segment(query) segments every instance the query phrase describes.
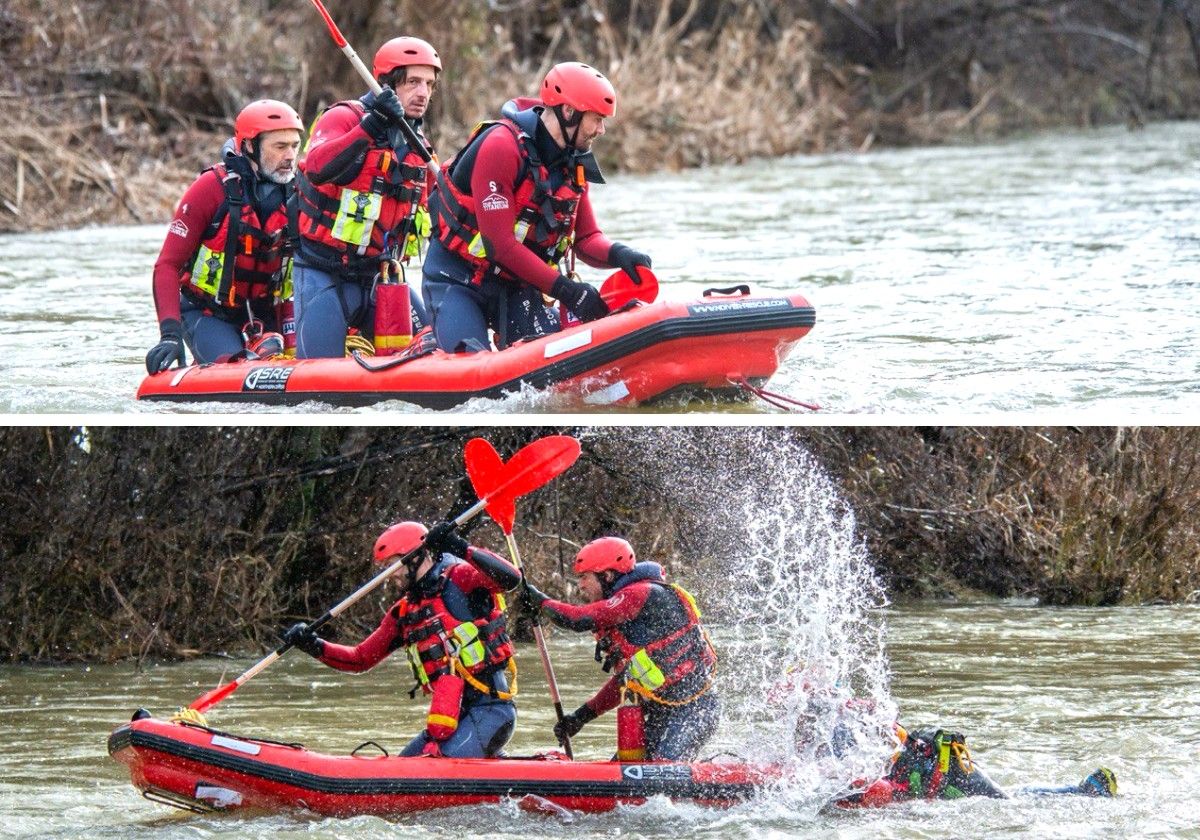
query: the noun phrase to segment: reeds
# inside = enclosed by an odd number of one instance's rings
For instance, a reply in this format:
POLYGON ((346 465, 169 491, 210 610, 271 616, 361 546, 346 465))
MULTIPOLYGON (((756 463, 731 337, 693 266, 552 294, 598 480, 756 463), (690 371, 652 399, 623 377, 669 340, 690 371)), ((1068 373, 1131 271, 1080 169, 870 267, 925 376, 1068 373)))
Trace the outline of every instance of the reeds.
MULTIPOLYGON (((367 63, 380 43, 401 33, 419 34, 437 45, 446 68, 429 116, 429 130, 445 160, 479 120, 493 117, 508 97, 531 93, 551 63, 586 60, 610 76, 619 89, 619 115, 597 149, 604 165, 635 171, 694 166, 823 149, 867 148, 874 143, 936 142, 965 134, 984 135, 1020 127, 1169 118, 1200 114, 1200 13, 1192 3, 1120 3, 1113 0, 914 0, 910 2, 819 0, 446 0, 437 4, 403 0, 386 4, 335 4, 339 24, 367 63)), ((0 232, 118 221, 163 220, 195 172, 213 162, 239 108, 261 96, 288 100, 310 121, 324 104, 361 94, 363 85, 331 43, 307 2, 269 0, 81 0, 68 4, 37 0, 9 0, 0 17, 0 232)))
POLYGON ((1059 428, 907 429, 811 432, 826 464, 840 476, 867 531, 874 553, 894 590, 935 597, 943 586, 953 595, 965 587, 1000 596, 1033 596, 1046 603, 1095 605, 1200 599, 1200 520, 1193 514, 1200 502, 1200 432, 1192 428, 1059 428))
MULTIPOLYGON (((439 520, 474 499, 462 484, 462 446, 474 429, 300 428, 91 428, 84 449, 72 429, 0 428, 0 616, 0 659, 24 661, 166 657, 272 648, 282 626, 321 614, 371 575, 370 549, 381 528, 399 519, 439 520)), ((975 593, 1032 596, 1050 604, 1178 602, 1200 597, 1200 431, 1190 428, 905 428, 772 429, 780 447, 805 446, 839 484, 891 594, 930 597, 975 593)), ((618 434, 587 438, 582 459, 557 481, 522 499, 516 535, 531 578, 553 595, 565 596, 573 557, 581 543, 601 533, 625 533, 644 557, 662 561, 721 610, 710 560, 715 546, 698 541, 710 512, 668 486, 672 453, 661 453, 664 469, 648 475, 645 450, 618 434)), ((680 430, 679 450, 754 446, 756 430, 680 430)), ((342 640, 360 638, 374 627, 390 596, 380 592, 329 628, 342 640)), ((559 430, 514 428, 484 432, 503 453, 511 453, 533 436, 559 430)), ((482 519, 472 541, 498 549, 504 544, 497 528, 482 519)), ((722 562, 738 562, 737 537, 721 546, 722 562)))

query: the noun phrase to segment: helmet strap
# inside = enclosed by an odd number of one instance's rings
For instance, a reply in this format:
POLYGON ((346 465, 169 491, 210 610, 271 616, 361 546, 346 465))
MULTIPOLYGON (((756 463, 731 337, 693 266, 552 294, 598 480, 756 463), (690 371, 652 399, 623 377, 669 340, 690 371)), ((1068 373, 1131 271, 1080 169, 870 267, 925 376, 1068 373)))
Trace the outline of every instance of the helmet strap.
POLYGON ((261 161, 261 145, 259 136, 256 136, 247 141, 243 141, 243 147, 237 151, 253 163, 257 169, 261 170, 262 166, 261 161), (248 145, 248 152, 246 148, 248 145))
POLYGON ((598 575, 598 579, 600 583, 602 595, 606 598, 611 597, 613 588, 620 576, 615 571, 609 570, 605 570, 598 575))
POLYGON ((561 134, 567 147, 574 149, 582 121, 583 111, 575 109, 572 117, 568 121, 563 115, 562 110, 563 106, 560 104, 552 107, 551 109, 557 119, 561 134), (573 131, 568 132, 568 128, 573 128, 573 131))

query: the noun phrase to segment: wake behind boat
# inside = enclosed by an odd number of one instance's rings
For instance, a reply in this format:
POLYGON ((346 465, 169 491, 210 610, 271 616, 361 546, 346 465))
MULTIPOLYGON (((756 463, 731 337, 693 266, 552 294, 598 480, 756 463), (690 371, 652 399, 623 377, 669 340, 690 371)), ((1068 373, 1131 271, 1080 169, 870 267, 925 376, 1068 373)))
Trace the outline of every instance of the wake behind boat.
POLYGON ((752 295, 746 285, 731 291, 708 290, 697 300, 635 304, 608 317, 491 353, 448 354, 439 350, 402 356, 259 360, 209 364, 164 371, 145 377, 136 395, 142 400, 247 402, 292 405, 314 399, 336 405, 363 406, 386 400, 401 400, 432 409, 448 409, 478 397, 499 399, 529 387, 577 394, 586 404, 629 405, 674 397, 703 396, 732 398, 745 394, 745 384, 761 388, 815 323, 815 310, 800 293, 752 295))
POLYGON ((109 755, 129 768, 133 784, 149 799, 193 811, 255 808, 273 811, 298 807, 329 816, 392 815, 449 807, 495 803, 505 798, 523 799, 522 806, 549 813, 558 808, 587 812, 608 811, 620 804, 639 804, 657 795, 714 807, 729 807, 752 797, 779 772, 742 763, 569 761, 559 752, 525 758, 449 758, 385 756, 370 750, 344 756, 322 754, 294 744, 236 736, 191 723, 162 721, 139 709, 131 722, 113 730, 108 740, 109 755))

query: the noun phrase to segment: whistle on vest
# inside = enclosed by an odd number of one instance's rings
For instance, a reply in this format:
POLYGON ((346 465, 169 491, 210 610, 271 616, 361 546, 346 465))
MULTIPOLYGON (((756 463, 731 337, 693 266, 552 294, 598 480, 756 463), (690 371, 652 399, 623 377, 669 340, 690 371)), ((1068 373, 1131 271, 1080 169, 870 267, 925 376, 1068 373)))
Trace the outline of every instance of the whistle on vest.
POLYGON ((374 343, 377 355, 382 356, 394 355, 406 349, 412 341, 412 317, 408 286, 405 280, 403 267, 397 260, 385 260, 380 263, 380 270, 374 290, 375 306, 374 343))

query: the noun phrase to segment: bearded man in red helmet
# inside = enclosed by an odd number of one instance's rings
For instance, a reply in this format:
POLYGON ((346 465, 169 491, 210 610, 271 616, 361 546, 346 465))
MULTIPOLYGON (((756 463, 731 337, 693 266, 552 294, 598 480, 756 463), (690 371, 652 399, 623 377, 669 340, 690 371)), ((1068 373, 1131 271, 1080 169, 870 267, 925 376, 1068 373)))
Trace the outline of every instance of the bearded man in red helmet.
POLYGON ((203 171, 185 193, 176 208, 153 273, 153 292, 161 339, 147 354, 146 367, 151 374, 167 369, 176 361, 185 365, 184 342, 190 347, 198 364, 231 358, 249 348, 273 353, 283 349, 279 335, 266 351, 263 331, 277 329, 274 301, 285 260, 287 218, 285 204, 291 193, 303 125, 297 113, 286 103, 261 99, 246 106, 235 119, 234 137, 223 146, 221 162, 203 171))
POLYGON ((592 698, 556 724, 554 731, 560 742, 578 733, 584 725, 621 703, 623 691, 641 703, 647 760, 691 761, 715 732, 720 722, 720 702, 712 687, 717 657, 702 625, 694 598, 679 586, 666 583, 660 564, 637 561, 632 545, 619 537, 604 537, 588 543, 579 551, 574 564, 580 593, 588 603, 580 606, 553 600, 526 582, 520 596, 526 608, 569 630, 594 632, 597 639, 596 658, 611 677, 592 698))
POLYGON ((516 719, 514 650, 506 631, 504 592, 520 584, 520 572, 503 558, 471 544, 453 531, 454 524, 442 521, 429 530, 419 522, 397 522, 382 533, 374 546, 375 563, 390 567, 401 555, 413 554, 393 579, 403 595, 385 614, 377 629, 354 647, 323 640, 301 622, 284 632, 282 639, 334 669, 349 672, 367 671, 397 649, 404 649, 417 682, 409 696, 421 691, 431 697, 426 727, 402 750, 403 756, 496 757, 512 735, 516 719))
POLYGON ((593 286, 579 281, 573 270, 575 255, 594 268, 623 268, 638 285, 637 266, 651 266, 650 258, 626 245, 609 240, 598 227, 588 194, 589 184, 605 182, 591 151, 593 143, 605 133, 605 121, 616 113, 616 93, 611 83, 598 70, 577 61, 554 65, 542 83, 540 99, 522 98, 507 102, 498 121, 481 123, 461 151, 441 171, 429 203, 434 227, 423 269, 423 293, 439 348, 449 352, 474 352, 490 349, 489 327, 500 350, 520 339, 544 335, 560 329, 557 314, 545 306, 543 294, 558 299, 575 317, 588 322, 609 314, 608 307, 593 286))
MULTIPOLYGON (((373 74, 384 90, 378 95, 369 93, 358 99, 339 102, 326 109, 315 123, 297 179, 294 282, 298 358, 343 357, 348 331, 355 329, 368 338, 374 338, 373 284, 385 263, 389 266, 417 255, 430 226, 426 203, 431 182, 422 154, 410 145, 400 122, 407 122, 429 156, 434 149, 422 132, 422 123, 442 67, 438 53, 427 41, 406 35, 383 43, 373 59, 373 74)), ((427 322, 422 301, 409 285, 414 333, 427 322)))

